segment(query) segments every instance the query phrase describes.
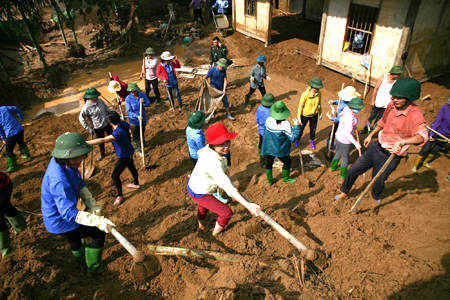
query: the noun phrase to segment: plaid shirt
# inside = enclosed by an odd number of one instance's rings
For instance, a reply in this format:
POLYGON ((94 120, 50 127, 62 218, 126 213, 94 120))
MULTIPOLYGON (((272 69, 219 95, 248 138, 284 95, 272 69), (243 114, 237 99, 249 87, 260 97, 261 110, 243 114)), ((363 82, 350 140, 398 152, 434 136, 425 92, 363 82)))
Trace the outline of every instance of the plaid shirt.
POLYGON ((177 79, 174 75, 172 66, 170 65, 172 64, 167 64, 163 63, 163 65, 165 69, 168 76, 168 82, 167 86, 170 87, 172 87, 176 85, 177 83, 177 79))

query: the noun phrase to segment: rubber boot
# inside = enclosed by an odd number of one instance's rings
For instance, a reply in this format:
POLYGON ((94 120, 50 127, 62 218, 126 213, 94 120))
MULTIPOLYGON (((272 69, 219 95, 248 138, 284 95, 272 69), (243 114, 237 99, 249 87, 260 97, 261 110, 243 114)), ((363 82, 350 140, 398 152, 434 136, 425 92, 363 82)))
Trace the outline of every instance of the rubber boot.
POLYGON ((12 251, 10 245, 10 238, 9 231, 7 230, 0 232, 0 250, 2 254, 2 257, 5 258, 9 257, 12 253, 12 251))
POLYGON ((288 170, 282 169, 282 178, 283 178, 282 180, 283 182, 292 183, 297 181, 295 179, 291 179, 290 176, 290 170, 288 170))
POLYGON ((154 103, 158 103, 160 100, 160 95, 158 94, 159 95, 155 95, 155 99, 154 103))
POLYGON ((10 166, 6 169, 2 171, 4 172, 10 172, 16 169, 17 164, 17 160, 15 156, 13 157, 7 157, 8 166, 10 166))
POLYGON ((433 166, 430 165, 430 162, 434 159, 435 155, 429 154, 426 158, 423 163, 423 166, 429 169, 433 169, 433 166))
POLYGON ((247 107, 250 108, 251 106, 249 102, 250 98, 247 96, 245 96, 245 98, 244 102, 247 107))
POLYGON ((86 264, 88 269, 88 273, 101 273, 104 271, 103 266, 101 263, 101 258, 103 250, 103 246, 102 248, 95 248, 85 247, 85 252, 86 264))
POLYGON ((12 226, 13 226, 15 233, 18 233, 25 230, 27 227, 27 225, 25 219, 22 214, 17 215, 19 216, 13 217, 6 217, 12 226))
POLYGON ((141 153, 139 140, 134 140, 133 142, 132 140, 133 147, 135 151, 136 154, 140 155, 141 153))
POLYGON ((77 262, 83 266, 86 266, 85 249, 85 245, 83 244, 81 248, 78 250, 72 250, 72 252, 77 262))
POLYGON ((314 141, 315 140, 310 139, 310 146, 314 151, 316 148, 314 141))
POLYGON ((413 165, 412 170, 411 168, 411 172, 416 173, 417 173, 417 171, 421 164, 424 158, 425 157, 418 154, 415 159, 413 165))
POLYGON ((272 185, 275 181, 275 179, 273 179, 272 169, 265 169, 266 175, 268 181, 268 185, 272 185))
POLYGON ((263 167, 264 169, 266 162, 266 156, 261 155, 261 149, 258 149, 259 159, 260 163, 259 163, 261 167, 263 167))
POLYGON ((331 171, 335 171, 339 169, 341 169, 337 167, 337 166, 339 162, 339 159, 332 159, 330 170, 331 171))
POLYGON ((22 150, 24 154, 22 157, 22 158, 27 159, 31 158, 31 157, 28 147, 24 147, 23 149, 22 147, 22 150))
POLYGON ((348 166, 341 166, 340 169, 340 177, 341 179, 345 179, 345 177, 347 173, 348 166))

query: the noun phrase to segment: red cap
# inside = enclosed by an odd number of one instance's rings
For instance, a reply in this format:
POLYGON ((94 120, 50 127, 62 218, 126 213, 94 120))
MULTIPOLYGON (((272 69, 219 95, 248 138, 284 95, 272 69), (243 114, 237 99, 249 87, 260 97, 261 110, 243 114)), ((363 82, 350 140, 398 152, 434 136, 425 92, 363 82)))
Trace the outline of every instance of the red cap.
POLYGON ((220 123, 218 123, 213 125, 206 130, 206 134, 210 145, 219 145, 226 141, 230 140, 235 138, 238 134, 233 132, 228 132, 228 131, 224 124, 220 123))

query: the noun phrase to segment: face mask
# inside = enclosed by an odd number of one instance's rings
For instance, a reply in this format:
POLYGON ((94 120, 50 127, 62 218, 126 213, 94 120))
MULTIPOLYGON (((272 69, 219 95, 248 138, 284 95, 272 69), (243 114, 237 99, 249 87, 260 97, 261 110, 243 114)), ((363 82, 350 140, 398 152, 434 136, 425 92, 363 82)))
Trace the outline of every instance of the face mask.
POLYGON ((265 64, 262 62, 258 62, 259 65, 262 66, 265 64))
POLYGON ((360 112, 362 110, 360 109, 352 109, 352 110, 355 114, 360 112))

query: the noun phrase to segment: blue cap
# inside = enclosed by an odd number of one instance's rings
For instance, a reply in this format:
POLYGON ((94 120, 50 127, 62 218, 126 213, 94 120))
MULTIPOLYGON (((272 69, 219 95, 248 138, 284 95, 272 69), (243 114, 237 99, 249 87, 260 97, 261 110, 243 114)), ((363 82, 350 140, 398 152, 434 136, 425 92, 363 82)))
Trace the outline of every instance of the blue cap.
POLYGON ((266 62, 266 59, 264 55, 259 55, 256 60, 258 62, 266 62))

